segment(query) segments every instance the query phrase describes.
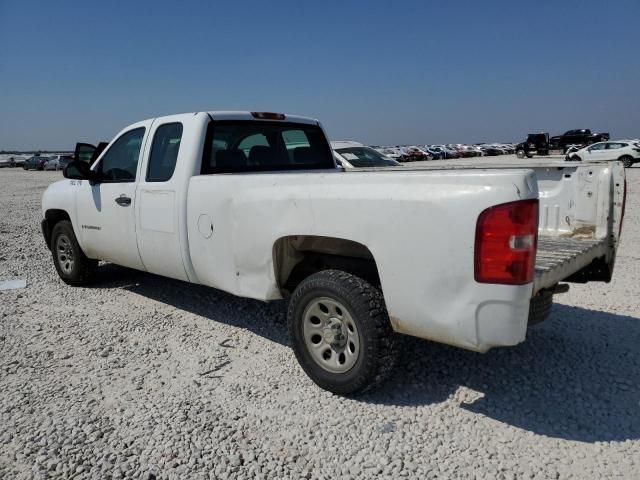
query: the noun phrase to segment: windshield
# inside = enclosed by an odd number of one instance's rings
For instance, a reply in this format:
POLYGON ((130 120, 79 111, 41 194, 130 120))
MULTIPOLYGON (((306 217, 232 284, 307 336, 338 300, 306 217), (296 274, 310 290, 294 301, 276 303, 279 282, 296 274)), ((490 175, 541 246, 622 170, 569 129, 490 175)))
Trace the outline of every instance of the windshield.
POLYGON ((375 167, 396 166, 401 164, 383 155, 370 147, 351 147, 349 148, 343 148, 335 150, 349 162, 349 163, 355 167, 375 167))

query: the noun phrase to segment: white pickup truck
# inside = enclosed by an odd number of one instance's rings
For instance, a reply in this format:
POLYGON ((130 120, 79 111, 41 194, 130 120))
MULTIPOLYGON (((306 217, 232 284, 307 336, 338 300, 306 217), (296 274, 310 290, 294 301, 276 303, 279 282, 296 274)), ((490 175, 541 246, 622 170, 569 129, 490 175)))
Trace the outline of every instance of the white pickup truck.
POLYGON ((395 363, 397 332, 484 352, 493 347, 514 345, 524 341, 528 325, 547 317, 553 294, 562 290, 561 281, 610 281, 624 212, 625 179, 622 164, 607 162, 584 165, 560 162, 532 165, 431 166, 344 170, 336 167, 329 143, 318 120, 264 112, 200 112, 145 120, 123 129, 99 155, 88 144, 78 144, 75 160, 64 169, 66 179, 50 185, 44 194, 42 230, 59 276, 71 286, 88 283, 100 260, 265 301, 288 298, 288 325, 294 352, 304 371, 321 387, 340 394, 356 394, 378 383, 395 363))

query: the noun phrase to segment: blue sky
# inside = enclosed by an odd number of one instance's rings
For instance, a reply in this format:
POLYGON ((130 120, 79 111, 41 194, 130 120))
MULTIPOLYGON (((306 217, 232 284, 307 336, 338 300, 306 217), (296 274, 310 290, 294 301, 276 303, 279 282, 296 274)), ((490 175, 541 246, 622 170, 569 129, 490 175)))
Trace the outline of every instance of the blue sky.
POLYGON ((0 0, 0 149, 71 148, 77 140, 94 141, 110 139, 119 129, 139 119, 179 112, 224 109, 281 111, 320 118, 332 139, 352 139, 379 144, 509 141, 523 138, 529 131, 548 131, 555 135, 573 127, 610 131, 614 137, 640 137, 640 1, 520 1, 378 2, 224 1, 144 2, 0 0))

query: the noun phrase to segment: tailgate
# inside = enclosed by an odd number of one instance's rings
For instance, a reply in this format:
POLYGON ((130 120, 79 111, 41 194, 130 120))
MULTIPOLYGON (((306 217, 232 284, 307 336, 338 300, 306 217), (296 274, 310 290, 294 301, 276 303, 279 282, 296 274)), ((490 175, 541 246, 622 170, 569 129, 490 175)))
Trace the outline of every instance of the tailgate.
POLYGON ((624 169, 619 162, 602 162, 590 164, 577 164, 566 163, 561 166, 529 166, 534 170, 538 182, 540 205, 539 234, 534 293, 542 289, 551 287, 561 281, 579 282, 598 281, 609 281, 612 275, 623 212, 624 182, 624 169))

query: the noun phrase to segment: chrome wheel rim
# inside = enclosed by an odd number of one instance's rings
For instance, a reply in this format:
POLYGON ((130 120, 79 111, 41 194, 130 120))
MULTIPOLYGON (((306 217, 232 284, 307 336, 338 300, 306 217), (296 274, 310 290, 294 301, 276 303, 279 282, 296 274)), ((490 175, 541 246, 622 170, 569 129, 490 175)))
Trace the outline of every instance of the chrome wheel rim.
POLYGON ((360 339, 356 324, 347 308, 335 299, 327 297, 318 297, 309 302, 303 313, 303 333, 306 348, 315 362, 325 370, 334 373, 344 373, 350 370, 355 364, 358 358, 360 350, 360 339))
POLYGON ((74 266, 74 255, 70 240, 67 235, 62 234, 57 237, 56 242, 56 252, 58 263, 62 271, 66 274, 71 274, 73 270, 74 266))

